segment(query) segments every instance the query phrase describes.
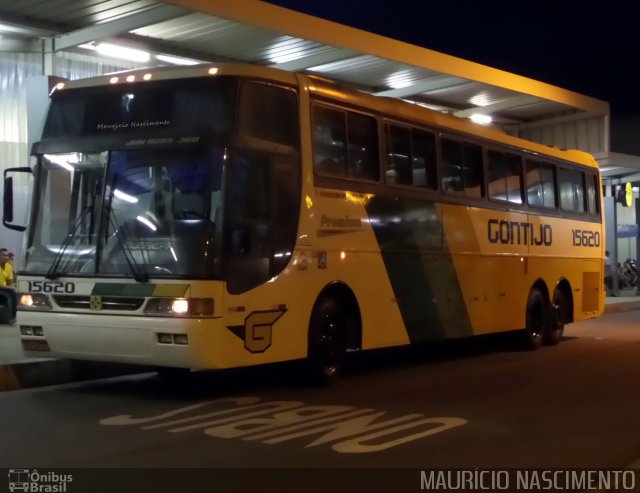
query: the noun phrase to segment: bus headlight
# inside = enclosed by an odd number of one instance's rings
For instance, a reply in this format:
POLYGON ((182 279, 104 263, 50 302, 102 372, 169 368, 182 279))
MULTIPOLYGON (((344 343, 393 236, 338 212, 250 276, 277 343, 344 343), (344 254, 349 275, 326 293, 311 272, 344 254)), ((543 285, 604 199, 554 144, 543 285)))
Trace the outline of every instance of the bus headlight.
POLYGON ((51 310, 52 308, 49 298, 46 294, 36 293, 21 293, 19 297, 19 308, 23 309, 34 310, 51 310))
POLYGON ((207 316, 212 316, 214 312, 214 300, 211 298, 151 298, 148 301, 144 311, 146 315, 165 316, 188 317, 207 316))
POLYGON ((171 308, 172 312, 178 314, 187 314, 189 311, 189 302, 185 299, 174 299, 172 303, 171 308))

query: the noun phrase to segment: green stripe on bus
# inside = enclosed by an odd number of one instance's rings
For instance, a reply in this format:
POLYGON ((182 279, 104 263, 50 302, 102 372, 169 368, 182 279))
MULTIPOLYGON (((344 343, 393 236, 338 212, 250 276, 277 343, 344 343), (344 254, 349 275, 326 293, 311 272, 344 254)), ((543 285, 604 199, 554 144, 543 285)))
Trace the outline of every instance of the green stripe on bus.
POLYGON ((117 283, 96 283, 92 291, 91 295, 110 296, 137 296, 144 297, 153 295, 155 285, 151 284, 139 284, 117 283))
POLYGON ((434 202, 388 196, 376 196, 367 202, 366 207, 401 314, 411 342, 416 342, 472 335, 472 329, 453 262, 445 239, 442 225, 434 202))
POLYGON ((174 297, 181 298, 186 297, 187 291, 190 285, 186 284, 156 284, 153 292, 153 296, 160 297, 174 297))

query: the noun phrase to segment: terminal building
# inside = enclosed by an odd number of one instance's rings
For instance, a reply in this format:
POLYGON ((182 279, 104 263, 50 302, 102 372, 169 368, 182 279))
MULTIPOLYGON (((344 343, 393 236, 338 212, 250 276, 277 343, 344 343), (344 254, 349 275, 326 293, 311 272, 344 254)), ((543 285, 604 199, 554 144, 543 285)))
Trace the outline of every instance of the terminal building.
MULTIPOLYGON (((148 0, 0 0, 0 164, 4 169, 29 165, 30 145, 38 138, 49 92, 61 80, 72 80, 137 68, 230 61, 263 65, 318 75, 371 94, 402 99, 429 108, 496 127, 512 135, 562 149, 578 149, 591 153, 599 162, 602 174, 608 245, 613 263, 638 258, 640 156, 617 153, 610 148, 610 108, 607 102, 514 74, 255 0, 232 2, 224 0, 174 0, 167 2, 148 0)), ((3 246, 19 252, 22 242, 20 233, 3 228, 3 246)), ((28 183, 19 182, 14 192, 17 197, 28 194, 28 183)))

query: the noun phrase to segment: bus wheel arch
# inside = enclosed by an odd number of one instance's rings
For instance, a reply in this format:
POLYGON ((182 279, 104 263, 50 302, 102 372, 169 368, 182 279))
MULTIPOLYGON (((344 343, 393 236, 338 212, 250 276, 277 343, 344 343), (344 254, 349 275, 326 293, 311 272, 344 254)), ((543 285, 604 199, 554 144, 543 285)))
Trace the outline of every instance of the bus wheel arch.
POLYGON ((555 287, 553 296, 551 299, 551 309, 549 326, 544 338, 544 344, 549 345, 556 345, 561 341, 563 334, 565 324, 573 322, 573 297, 571 287, 568 281, 563 278, 555 287))
POLYGON ((537 350, 542 344, 544 339, 544 335, 548 332, 550 323, 550 310, 549 293, 546 285, 542 280, 538 280, 530 289, 526 305, 525 324, 525 328, 522 332, 522 341, 524 348, 531 350, 537 350))
POLYGON ((361 317, 357 299, 349 287, 342 283, 335 282, 326 286, 317 297, 312 310, 309 322, 307 364, 309 376, 313 383, 324 385, 332 383, 340 376, 343 369, 347 349, 361 349, 361 317))

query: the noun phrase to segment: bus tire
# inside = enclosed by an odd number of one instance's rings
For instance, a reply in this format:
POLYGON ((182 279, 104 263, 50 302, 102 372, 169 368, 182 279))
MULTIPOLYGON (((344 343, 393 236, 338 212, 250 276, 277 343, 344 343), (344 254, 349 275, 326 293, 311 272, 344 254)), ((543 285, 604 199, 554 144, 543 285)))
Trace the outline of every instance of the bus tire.
POLYGON ((559 290, 555 290, 551 310, 550 322, 548 325, 548 329, 544 334, 543 344, 551 346, 557 345, 561 341, 563 334, 565 323, 568 319, 567 312, 569 305, 563 292, 559 290))
POLYGON ((332 298, 326 297, 317 301, 312 313, 310 321, 308 344, 307 371, 310 383, 324 386, 334 383, 342 373, 345 364, 347 343, 347 334, 349 323, 349 317, 338 302, 332 298))
POLYGON ((548 330, 549 322, 548 307, 548 303, 544 296, 539 289, 535 288, 530 291, 526 309, 526 327, 522 334, 522 340, 524 348, 530 350, 537 350, 543 344, 544 335, 548 330))

